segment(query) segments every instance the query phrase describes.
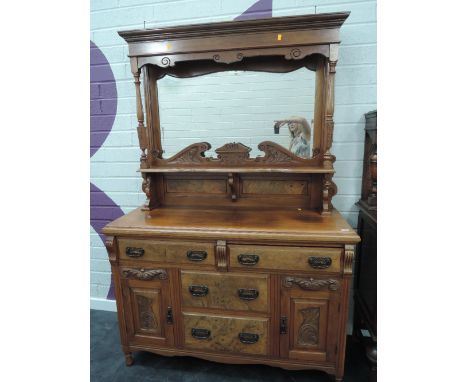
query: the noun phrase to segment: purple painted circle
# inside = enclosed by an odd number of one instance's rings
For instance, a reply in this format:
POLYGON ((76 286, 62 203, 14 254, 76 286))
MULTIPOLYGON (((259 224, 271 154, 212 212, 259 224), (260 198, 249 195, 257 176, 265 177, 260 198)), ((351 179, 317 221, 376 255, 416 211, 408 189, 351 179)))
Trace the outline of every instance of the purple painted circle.
POLYGON ((90 40, 90 108, 91 112, 90 119, 90 136, 90 156, 92 157, 102 145, 110 132, 112 128, 115 119, 117 107, 117 91, 115 78, 109 63, 102 51, 90 40))

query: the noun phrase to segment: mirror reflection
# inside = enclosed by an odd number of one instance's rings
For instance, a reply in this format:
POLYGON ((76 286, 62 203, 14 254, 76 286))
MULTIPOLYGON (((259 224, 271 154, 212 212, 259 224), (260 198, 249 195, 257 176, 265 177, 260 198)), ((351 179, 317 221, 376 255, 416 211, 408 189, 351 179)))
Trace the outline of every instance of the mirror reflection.
POLYGON ((158 81, 158 89, 162 145, 165 159, 169 158, 191 144, 204 141, 211 143, 212 149, 206 152, 206 156, 216 157, 215 149, 229 142, 240 142, 251 148, 250 157, 262 155, 257 146, 261 141, 272 141, 282 146, 301 158, 311 158, 313 143, 313 122, 315 95, 315 72, 302 68, 289 73, 277 73, 232 71, 220 72, 192 78, 178 78, 166 76, 158 81))

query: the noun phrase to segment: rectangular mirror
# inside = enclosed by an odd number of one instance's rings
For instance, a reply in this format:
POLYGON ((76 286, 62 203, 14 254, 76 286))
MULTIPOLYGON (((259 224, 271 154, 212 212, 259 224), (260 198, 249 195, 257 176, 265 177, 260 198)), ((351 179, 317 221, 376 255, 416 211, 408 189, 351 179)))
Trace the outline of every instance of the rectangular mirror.
POLYGON ((168 159, 191 144, 199 142, 209 142, 213 148, 206 152, 206 156, 216 158, 215 149, 229 142, 239 142, 251 148, 250 158, 264 154, 258 150, 258 143, 265 141, 272 141, 282 146, 301 158, 311 158, 313 150, 313 123, 315 96, 315 72, 304 67, 288 73, 278 73, 243 71, 229 71, 214 73, 192 78, 176 78, 167 75, 158 81, 158 88, 161 136, 164 159, 168 159))

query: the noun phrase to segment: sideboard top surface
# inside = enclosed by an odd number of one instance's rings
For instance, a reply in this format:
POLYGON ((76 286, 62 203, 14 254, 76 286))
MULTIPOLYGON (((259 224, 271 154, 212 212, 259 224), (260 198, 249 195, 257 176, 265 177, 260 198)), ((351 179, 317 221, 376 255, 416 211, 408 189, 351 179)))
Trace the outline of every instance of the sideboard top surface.
POLYGON ((163 236, 170 235, 173 239, 178 237, 223 240, 241 239, 310 242, 327 242, 346 243, 350 244, 359 242, 359 237, 341 215, 335 210, 328 216, 324 216, 317 212, 312 210, 294 208, 274 210, 269 209, 239 208, 233 207, 231 208, 208 209, 196 208, 160 208, 150 211, 144 211, 137 209, 107 225, 103 230, 104 234, 120 236, 130 235, 145 236, 163 236))

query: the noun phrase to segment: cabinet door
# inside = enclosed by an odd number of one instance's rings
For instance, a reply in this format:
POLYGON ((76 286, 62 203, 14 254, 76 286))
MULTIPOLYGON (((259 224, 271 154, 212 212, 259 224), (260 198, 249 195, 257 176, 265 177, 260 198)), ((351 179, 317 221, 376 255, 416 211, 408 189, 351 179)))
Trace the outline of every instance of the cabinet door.
POLYGON ((163 279, 151 279, 148 275, 150 270, 146 270, 144 275, 140 270, 130 270, 134 273, 125 273, 125 269, 122 269, 122 284, 124 304, 124 311, 126 323, 126 329, 130 344, 135 343, 162 346, 173 345, 173 313, 170 290, 170 282, 167 273, 162 274, 163 279), (140 274, 143 279, 136 278, 140 274))
POLYGON ((307 277, 283 277, 281 288, 280 349, 281 357, 290 359, 333 362, 336 356, 339 315, 339 280, 323 279, 323 280, 307 277))

